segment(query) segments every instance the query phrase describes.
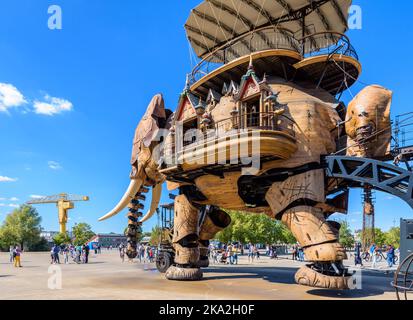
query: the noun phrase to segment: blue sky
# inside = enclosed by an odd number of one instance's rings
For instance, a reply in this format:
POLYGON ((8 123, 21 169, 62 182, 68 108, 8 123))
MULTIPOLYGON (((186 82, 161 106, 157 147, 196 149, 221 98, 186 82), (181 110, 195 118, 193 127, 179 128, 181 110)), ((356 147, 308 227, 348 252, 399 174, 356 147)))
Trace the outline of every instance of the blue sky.
MULTIPOLYGON (((118 1, 112 0, 26 0, 12 1, 0 0, 0 83, 7 92, 16 88, 23 96, 14 94, 8 105, 19 104, 19 107, 9 107, 6 112, 0 108, 0 222, 17 205, 36 195, 50 195, 65 192, 90 196, 91 202, 77 204, 71 213, 69 227, 78 222, 89 222, 96 232, 122 232, 126 222, 123 214, 107 222, 98 223, 97 219, 111 208, 119 199, 129 182, 131 142, 135 128, 153 95, 162 91, 168 108, 174 109, 185 82, 185 76, 191 69, 188 46, 183 27, 190 9, 198 4, 199 0, 146 2, 131 0, 118 1), (60 5, 63 11, 63 30, 48 30, 48 7, 53 4, 60 5)), ((405 1, 402 6, 395 6, 384 0, 374 1, 353 1, 363 8, 363 29, 348 32, 363 64, 362 82, 369 84, 380 84, 394 90, 393 116, 412 110, 410 101, 412 65, 405 55, 413 49, 413 44, 408 40, 412 26, 410 13, 413 9, 413 3, 405 1)), ((377 194, 377 226, 387 230, 402 217, 413 217, 411 209, 401 201, 384 194, 377 194)), ((42 226, 47 230, 58 230, 57 213, 54 205, 37 206, 43 220, 42 226)), ((353 190, 348 220, 356 230, 361 227, 361 194, 353 190)), ((354 96, 364 86, 357 84, 351 90, 354 96)), ((149 230, 156 222, 156 218, 144 227, 149 230)), ((347 103, 352 97, 348 92, 343 98, 347 103)), ((165 191, 164 202, 168 201, 165 191)))

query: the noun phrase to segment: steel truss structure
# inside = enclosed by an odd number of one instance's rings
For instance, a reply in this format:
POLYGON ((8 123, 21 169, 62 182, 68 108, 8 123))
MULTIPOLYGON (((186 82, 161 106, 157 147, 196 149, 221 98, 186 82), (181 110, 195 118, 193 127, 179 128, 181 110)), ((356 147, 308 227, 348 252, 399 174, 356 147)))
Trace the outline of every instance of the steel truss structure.
POLYGON ((328 177, 357 183, 352 187, 356 186, 363 187, 367 185, 371 186, 375 189, 381 191, 391 194, 400 198, 409 204, 413 209, 413 172, 407 170, 381 161, 371 159, 339 156, 327 156, 325 159, 327 167, 326 172, 328 177))

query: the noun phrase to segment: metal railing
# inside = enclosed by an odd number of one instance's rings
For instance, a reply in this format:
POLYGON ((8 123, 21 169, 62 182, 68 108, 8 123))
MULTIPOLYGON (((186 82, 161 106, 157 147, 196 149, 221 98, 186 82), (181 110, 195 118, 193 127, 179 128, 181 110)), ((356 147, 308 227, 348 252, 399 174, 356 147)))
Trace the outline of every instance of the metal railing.
POLYGON ((359 60, 358 54, 354 48, 351 44, 349 38, 345 35, 340 33, 334 32, 322 32, 320 33, 316 33, 305 37, 300 40, 301 49, 302 51, 302 56, 306 58, 314 56, 327 55, 337 54, 351 57, 357 60, 359 60))
POLYGON ((346 35, 335 32, 324 32, 312 34, 298 40, 291 31, 285 29, 269 27, 259 29, 255 30, 241 37, 236 38, 228 42, 219 48, 210 53, 196 65, 191 74, 190 79, 192 84, 219 67, 232 61, 258 51, 283 49, 293 51, 299 54, 304 58, 315 56, 337 54, 351 57, 358 60, 359 58, 355 49, 351 44, 349 39, 346 35))

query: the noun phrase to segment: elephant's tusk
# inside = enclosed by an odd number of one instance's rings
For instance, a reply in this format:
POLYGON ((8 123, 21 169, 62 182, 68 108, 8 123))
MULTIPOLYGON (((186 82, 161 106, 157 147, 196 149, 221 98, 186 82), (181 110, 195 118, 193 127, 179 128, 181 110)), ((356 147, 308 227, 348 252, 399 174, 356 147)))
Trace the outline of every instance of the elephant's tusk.
POLYGON ((140 222, 143 223, 147 221, 152 218, 158 207, 160 202, 162 191, 162 183, 159 183, 153 188, 152 195, 151 207, 150 208, 146 215, 144 216, 140 222))
POLYGON ((99 219, 99 221, 103 221, 108 219, 116 215, 124 209, 136 195, 139 191, 143 183, 143 181, 139 179, 135 180, 132 180, 127 190, 124 195, 120 201, 115 207, 114 209, 104 216, 99 219))

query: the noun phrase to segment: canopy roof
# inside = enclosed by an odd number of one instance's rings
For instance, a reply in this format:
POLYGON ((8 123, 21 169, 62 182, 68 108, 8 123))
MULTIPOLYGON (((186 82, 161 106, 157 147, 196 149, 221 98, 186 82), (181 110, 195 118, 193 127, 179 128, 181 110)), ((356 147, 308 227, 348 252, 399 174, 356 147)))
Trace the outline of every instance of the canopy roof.
MULTIPOLYGON (((280 32, 274 29, 289 30, 297 39, 317 33, 330 31, 344 34, 347 30, 348 10, 353 0, 205 0, 191 12, 185 26, 188 38, 195 52, 199 58, 205 58, 227 44, 236 39, 241 39, 236 45, 244 46, 246 51, 253 52, 261 50, 273 42, 274 35, 271 35, 271 28, 279 37, 280 32), (255 31, 254 40, 242 40, 243 36, 247 36, 255 31), (305 29, 301 28, 305 20, 305 29)), ((314 38, 312 48, 326 48, 323 38, 314 38)), ((218 62, 224 61, 222 54, 216 53, 214 60, 218 62)))

